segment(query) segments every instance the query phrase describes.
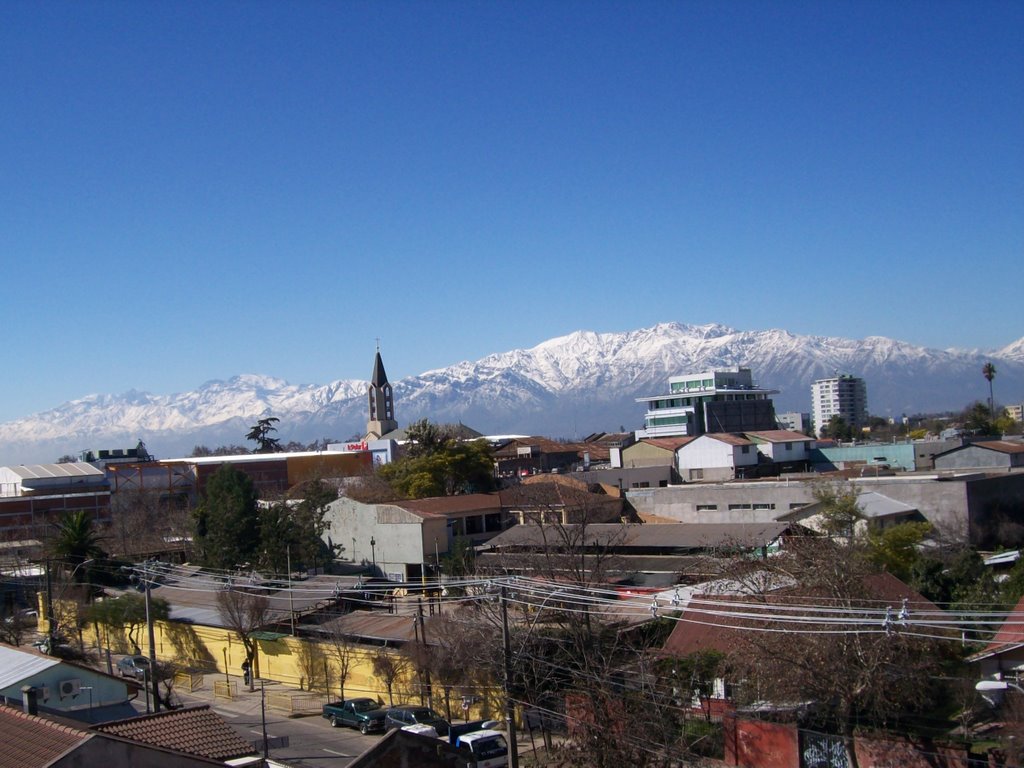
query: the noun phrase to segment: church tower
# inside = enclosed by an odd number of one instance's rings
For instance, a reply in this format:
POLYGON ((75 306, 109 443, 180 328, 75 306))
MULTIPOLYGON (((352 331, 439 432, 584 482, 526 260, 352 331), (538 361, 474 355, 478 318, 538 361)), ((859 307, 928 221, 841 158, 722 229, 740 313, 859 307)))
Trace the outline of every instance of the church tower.
POLYGON ((388 381, 382 360, 378 343, 371 380, 368 389, 369 417, 367 424, 366 440, 376 440, 388 433, 398 429, 398 424, 394 417, 394 404, 392 388, 388 381))

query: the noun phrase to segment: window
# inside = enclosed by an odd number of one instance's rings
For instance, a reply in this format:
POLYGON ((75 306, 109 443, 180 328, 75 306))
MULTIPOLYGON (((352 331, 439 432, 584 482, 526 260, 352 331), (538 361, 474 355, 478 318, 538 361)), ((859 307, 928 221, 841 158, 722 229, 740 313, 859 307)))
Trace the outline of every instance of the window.
POLYGON ((749 510, 752 508, 750 503, 737 503, 735 504, 729 504, 727 508, 731 511, 740 510, 749 510))
POLYGON ((700 512, 703 511, 715 511, 719 508, 717 504, 696 504, 696 511, 700 512))
POLYGON ((771 510, 775 509, 775 503, 754 503, 751 507, 755 510, 771 510))
POLYGON ((749 454, 750 449, 750 445, 745 445, 741 447, 741 452, 744 454, 749 454))
POLYGON ((792 442, 786 442, 784 445, 784 449, 787 451, 791 451, 793 446, 792 442))

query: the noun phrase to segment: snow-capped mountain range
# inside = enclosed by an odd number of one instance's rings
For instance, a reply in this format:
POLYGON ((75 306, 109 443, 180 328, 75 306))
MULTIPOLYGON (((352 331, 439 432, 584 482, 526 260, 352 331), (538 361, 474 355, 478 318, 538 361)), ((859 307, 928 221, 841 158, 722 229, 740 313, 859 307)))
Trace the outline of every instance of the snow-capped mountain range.
MULTIPOLYGON (((796 335, 783 330, 740 331, 717 324, 697 325, 667 323, 624 333, 574 332, 527 349, 513 350, 393 382, 396 416, 402 426, 424 417, 440 423, 461 422, 487 434, 520 433, 572 438, 598 431, 641 428, 645 409, 634 398, 667 392, 669 376, 739 365, 751 368, 757 384, 780 391, 774 398, 777 412, 810 410, 810 382, 840 372, 865 378, 870 413, 885 416, 959 409, 976 400, 987 401, 989 387, 980 370, 987 361, 996 365, 995 391, 997 403, 1024 402, 1024 337, 1000 350, 935 350, 881 337, 860 339, 796 335)), ((91 395, 0 426, 0 465, 46 462, 87 449, 133 447, 140 438, 160 458, 190 455, 195 446, 245 445, 245 435, 259 417, 279 417, 277 438, 307 443, 326 437, 342 441, 364 431, 367 417, 366 380, 340 380, 324 385, 294 385, 272 377, 246 374, 224 381, 209 381, 193 392, 159 395, 133 391, 118 395, 91 395)))

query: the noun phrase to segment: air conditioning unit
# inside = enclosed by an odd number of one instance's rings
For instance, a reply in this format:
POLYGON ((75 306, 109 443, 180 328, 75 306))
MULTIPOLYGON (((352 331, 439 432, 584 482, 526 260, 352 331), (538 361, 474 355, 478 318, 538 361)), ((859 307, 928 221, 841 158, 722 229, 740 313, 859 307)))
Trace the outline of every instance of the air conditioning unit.
POLYGON ((59 686, 60 695, 61 699, 71 696, 77 696, 80 690, 81 679, 69 679, 67 680, 60 681, 59 686))

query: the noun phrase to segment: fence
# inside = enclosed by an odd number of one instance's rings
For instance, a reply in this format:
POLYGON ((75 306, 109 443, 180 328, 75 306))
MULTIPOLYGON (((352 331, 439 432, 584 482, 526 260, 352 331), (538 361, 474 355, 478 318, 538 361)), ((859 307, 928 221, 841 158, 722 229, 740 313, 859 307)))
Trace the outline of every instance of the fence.
POLYGON ((291 717, 314 714, 321 714, 324 704, 328 703, 329 699, 327 695, 322 693, 281 691, 267 694, 266 701, 269 708, 276 711, 285 713, 286 716, 291 717))

